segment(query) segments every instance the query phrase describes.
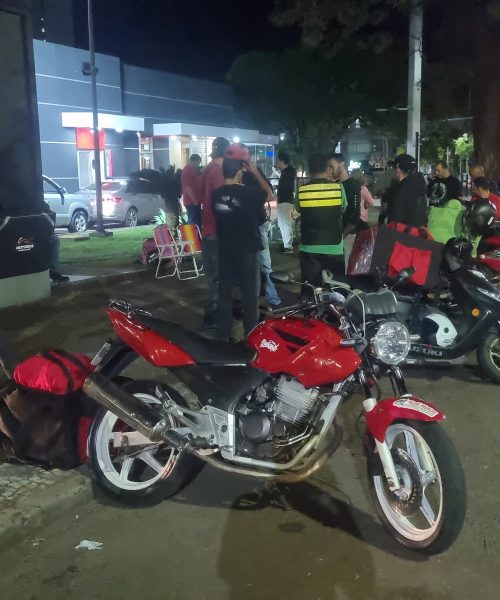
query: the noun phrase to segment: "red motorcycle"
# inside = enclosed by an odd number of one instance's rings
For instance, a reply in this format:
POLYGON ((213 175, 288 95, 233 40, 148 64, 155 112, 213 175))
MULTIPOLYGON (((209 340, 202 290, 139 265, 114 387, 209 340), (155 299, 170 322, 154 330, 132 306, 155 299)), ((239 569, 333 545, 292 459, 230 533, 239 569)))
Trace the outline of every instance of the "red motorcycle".
POLYGON ((205 463, 227 472, 279 483, 299 483, 314 474, 340 445, 343 434, 335 419, 340 405, 361 389, 365 395, 362 405, 366 427, 363 441, 369 479, 377 511, 390 534, 406 547, 437 554, 452 545, 464 523, 466 498, 464 475, 456 450, 439 423, 445 417, 437 407, 409 393, 399 366, 410 349, 410 336, 405 326, 396 320, 396 300, 392 292, 352 295, 344 304, 337 294, 317 289, 311 302, 288 308, 287 315, 263 322, 250 334, 247 346, 209 340, 178 324, 163 320, 121 301, 112 301, 107 312, 119 339, 106 342, 93 361, 96 371, 88 377, 83 390, 103 406, 93 423, 88 445, 89 461, 96 481, 105 492, 128 504, 149 504, 174 495, 194 477, 205 463), (138 356, 172 375, 192 393, 186 394, 161 381, 131 381, 119 375, 138 356), (385 374, 391 378, 396 397, 381 399, 378 379, 385 374))

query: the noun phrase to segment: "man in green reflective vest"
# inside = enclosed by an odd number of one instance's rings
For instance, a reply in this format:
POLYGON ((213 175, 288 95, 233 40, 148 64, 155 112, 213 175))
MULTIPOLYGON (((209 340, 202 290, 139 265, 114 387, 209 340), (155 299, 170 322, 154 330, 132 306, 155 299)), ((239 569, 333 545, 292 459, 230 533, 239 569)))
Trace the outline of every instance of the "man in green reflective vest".
MULTIPOLYGON (((315 154, 310 157, 309 168, 311 179, 308 184, 300 186, 298 192, 298 208, 301 214, 301 236, 300 259, 302 275, 302 280, 316 287, 322 285, 322 269, 329 269, 337 279, 343 279, 345 271, 342 218, 342 214, 347 205, 346 197, 342 184, 332 181, 332 168, 329 164, 327 155, 315 154)), ((310 288, 304 287, 302 294, 307 295, 313 293, 310 288)))

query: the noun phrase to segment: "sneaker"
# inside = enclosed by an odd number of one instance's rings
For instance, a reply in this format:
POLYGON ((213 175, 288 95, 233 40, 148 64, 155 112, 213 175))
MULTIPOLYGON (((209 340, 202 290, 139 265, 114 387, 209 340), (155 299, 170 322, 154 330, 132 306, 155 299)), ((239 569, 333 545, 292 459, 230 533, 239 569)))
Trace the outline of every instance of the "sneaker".
POLYGON ((293 254, 293 252, 294 252, 292 248, 284 248, 280 251, 284 254, 293 254))
POLYGON ((59 284, 60 283, 66 283, 70 281, 70 277, 66 276, 63 275, 57 272, 50 272, 50 277, 53 283, 59 284))

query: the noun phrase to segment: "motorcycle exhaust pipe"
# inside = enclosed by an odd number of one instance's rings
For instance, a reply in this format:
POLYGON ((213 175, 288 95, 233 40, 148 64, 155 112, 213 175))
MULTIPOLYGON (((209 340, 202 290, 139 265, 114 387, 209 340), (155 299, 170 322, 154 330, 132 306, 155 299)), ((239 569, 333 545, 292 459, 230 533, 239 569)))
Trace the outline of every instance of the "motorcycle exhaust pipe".
POLYGON ((153 442, 165 442, 176 449, 183 450, 189 443, 187 439, 176 432, 170 430, 171 426, 166 420, 160 418, 154 408, 141 401, 108 378, 100 373, 93 373, 88 376, 84 383, 83 392, 102 406, 117 416, 128 425, 146 437, 153 442))

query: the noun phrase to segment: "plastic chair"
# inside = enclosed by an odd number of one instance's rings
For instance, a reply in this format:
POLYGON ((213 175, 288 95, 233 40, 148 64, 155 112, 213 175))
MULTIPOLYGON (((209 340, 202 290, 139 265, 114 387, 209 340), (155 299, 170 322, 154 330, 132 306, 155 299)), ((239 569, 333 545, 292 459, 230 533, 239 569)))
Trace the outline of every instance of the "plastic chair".
POLYGON ((179 239, 178 243, 177 264, 177 275, 180 280, 194 279, 203 274, 203 265, 199 265, 197 257, 201 256, 202 250, 201 235, 198 226, 193 224, 186 224, 178 226, 179 239), (187 258, 192 260, 192 268, 182 269, 182 259, 187 258))
POLYGON ((158 261, 155 278, 159 279, 178 275, 178 261, 175 259, 178 251, 178 246, 169 228, 165 225, 159 225, 153 229, 153 235, 158 251, 158 261), (172 261, 174 268, 172 272, 164 275, 159 275, 162 261, 172 261))

